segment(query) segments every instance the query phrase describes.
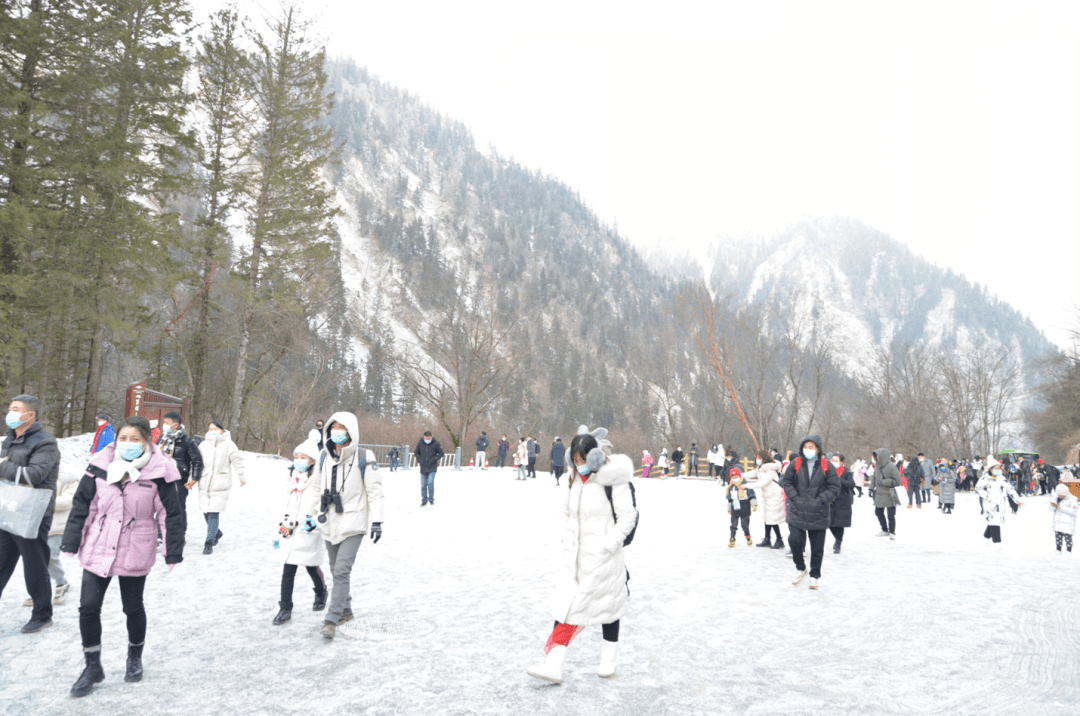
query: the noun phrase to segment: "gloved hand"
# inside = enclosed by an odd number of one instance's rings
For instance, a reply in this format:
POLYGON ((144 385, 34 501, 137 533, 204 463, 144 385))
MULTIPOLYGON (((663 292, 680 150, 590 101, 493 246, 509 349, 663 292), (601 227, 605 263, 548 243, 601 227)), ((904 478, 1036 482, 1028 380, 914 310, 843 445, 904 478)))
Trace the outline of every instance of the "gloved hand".
POLYGON ((381 522, 374 522, 371 526, 370 531, 370 535, 374 543, 378 543, 382 535, 382 531, 381 522))

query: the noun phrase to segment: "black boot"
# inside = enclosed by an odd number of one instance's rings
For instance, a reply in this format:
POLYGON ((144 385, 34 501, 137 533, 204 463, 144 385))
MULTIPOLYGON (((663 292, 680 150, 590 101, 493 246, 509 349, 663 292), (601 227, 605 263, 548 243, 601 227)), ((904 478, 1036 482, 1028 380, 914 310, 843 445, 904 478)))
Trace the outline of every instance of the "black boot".
POLYGON ((90 693, 93 689, 95 684, 99 683, 104 680, 105 675, 102 668, 100 660, 100 646, 94 651, 85 653, 86 666, 71 690, 72 697, 82 697, 90 693))
POLYGON ((219 528, 216 533, 216 535, 213 541, 213 545, 216 546, 221 538, 223 537, 223 533, 219 528))
POLYGON ((833 550, 834 554, 839 554, 841 551, 841 542, 837 539, 834 543, 833 550))
POLYGON ((785 546, 784 541, 783 543, 782 537, 778 537, 777 542, 773 545, 772 549, 783 549, 785 546))
POLYGON ((755 546, 762 547, 772 547, 771 538, 771 534, 767 534, 765 538, 762 542, 760 542, 755 546))
POLYGON ((326 606, 328 595, 328 591, 325 587, 320 590, 317 589, 315 593, 315 598, 313 606, 313 611, 322 611, 326 606))
POLYGON ((204 547, 203 554, 208 555, 213 553, 213 548, 214 542, 210 541, 206 541, 204 547))
POLYGON ((291 611, 292 605, 284 602, 279 602, 280 611, 278 613, 274 618, 272 624, 275 625, 282 625, 291 619, 291 611))
POLYGON ((128 655, 126 665, 125 682, 140 682, 143 676, 143 669, 141 659, 144 644, 137 645, 129 644, 128 651, 128 655))

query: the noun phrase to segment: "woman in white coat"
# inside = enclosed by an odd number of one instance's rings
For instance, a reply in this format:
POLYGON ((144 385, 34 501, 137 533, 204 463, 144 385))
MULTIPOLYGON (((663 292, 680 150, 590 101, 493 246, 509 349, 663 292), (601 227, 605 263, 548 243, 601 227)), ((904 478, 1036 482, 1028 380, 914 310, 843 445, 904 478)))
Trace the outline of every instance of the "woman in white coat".
POLYGON ((760 450, 756 458, 756 468, 744 473, 745 489, 754 489, 757 495, 759 503, 763 504, 763 516, 766 529, 765 539, 756 546, 760 547, 770 547, 781 550, 785 546, 778 526, 786 522, 784 495, 779 483, 782 464, 774 459, 768 451, 760 450), (774 529, 777 535, 775 544, 771 542, 771 534, 774 529))
POLYGON ((983 500, 984 514, 987 524, 983 537, 991 541, 986 544, 998 544, 1002 541, 1001 534, 1001 527, 1004 523, 1006 515, 1011 509, 1010 500, 1018 505, 1022 504, 1019 496, 1003 473, 1002 466, 992 457, 988 457, 987 462, 987 470, 976 486, 976 491, 983 500))
POLYGON ((313 611, 322 611, 326 606, 328 592, 323 574, 320 568, 325 560, 325 546, 315 518, 319 512, 320 502, 319 495, 313 484, 314 467, 320 452, 317 442, 309 439, 294 450, 294 461, 289 471, 288 484, 289 490, 283 518, 278 527, 279 539, 275 541, 275 548, 280 549, 280 556, 284 564, 281 585, 280 610, 273 620, 273 625, 281 625, 290 620, 293 603, 292 599, 295 577, 299 566, 304 566, 314 584, 315 596, 313 611))
MULTIPOLYGON (((244 462, 237 447, 233 442, 229 433, 219 421, 212 421, 209 425, 199 449, 204 466, 201 476, 197 483, 199 487, 200 506, 207 523, 207 535, 203 551, 204 555, 212 554, 213 548, 223 536, 223 532, 219 529, 219 514, 225 510, 233 482, 233 476, 239 479, 241 487, 246 484, 244 462)), ((194 486, 195 482, 187 482, 188 489, 194 486)))
POLYGON ((561 683, 567 648, 574 637, 585 626, 602 625, 603 637, 598 676, 611 677, 615 672, 620 620, 626 611, 629 578, 624 559, 624 541, 636 525, 637 513, 630 483, 634 470, 632 459, 624 455, 611 455, 611 444, 603 439, 608 432, 602 428, 590 433, 583 425, 570 445, 571 469, 568 488, 562 489, 560 497, 564 521, 562 541, 563 563, 556 587, 552 610, 555 625, 545 647, 547 657, 543 664, 527 669, 530 675, 554 683, 561 683))

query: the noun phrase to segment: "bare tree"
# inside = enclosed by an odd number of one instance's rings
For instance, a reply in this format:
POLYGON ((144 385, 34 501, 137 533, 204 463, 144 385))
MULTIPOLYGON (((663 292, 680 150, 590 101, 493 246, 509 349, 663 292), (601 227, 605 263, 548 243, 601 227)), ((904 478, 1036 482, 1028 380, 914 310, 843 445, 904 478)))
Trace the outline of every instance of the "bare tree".
POLYGON ((471 426, 500 399, 516 371, 517 358, 514 354, 512 340, 519 319, 507 319, 495 310, 496 302, 490 292, 480 289, 472 297, 475 301, 470 307, 460 295, 452 296, 430 311, 411 311, 406 319, 406 325, 417 338, 416 344, 399 348, 396 360, 400 374, 449 434, 454 447, 461 447, 471 426))

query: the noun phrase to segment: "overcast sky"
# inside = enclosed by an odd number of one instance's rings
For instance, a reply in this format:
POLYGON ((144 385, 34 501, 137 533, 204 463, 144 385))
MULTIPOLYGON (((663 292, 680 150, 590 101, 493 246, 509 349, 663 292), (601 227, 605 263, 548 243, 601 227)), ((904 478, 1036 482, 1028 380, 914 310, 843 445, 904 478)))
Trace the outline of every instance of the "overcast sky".
MULTIPOLYGON (((1080 2, 820 2, 687 2, 641 3, 549 0, 529 3, 480 0, 395 0, 391 2, 304 0, 302 9, 317 20, 333 54, 350 56, 386 81, 406 89, 472 129, 479 143, 560 178, 633 243, 690 245, 732 232, 771 232, 803 217, 839 215, 856 218, 884 231, 932 261, 982 283, 1025 313, 1056 343, 1065 344, 1066 328, 1080 301, 1080 2), (1004 266, 1026 268, 1020 277, 998 278, 1004 266)), ((241 10, 257 16, 259 4, 241 0, 241 10)), ((197 0, 199 10, 217 3, 197 0)))

